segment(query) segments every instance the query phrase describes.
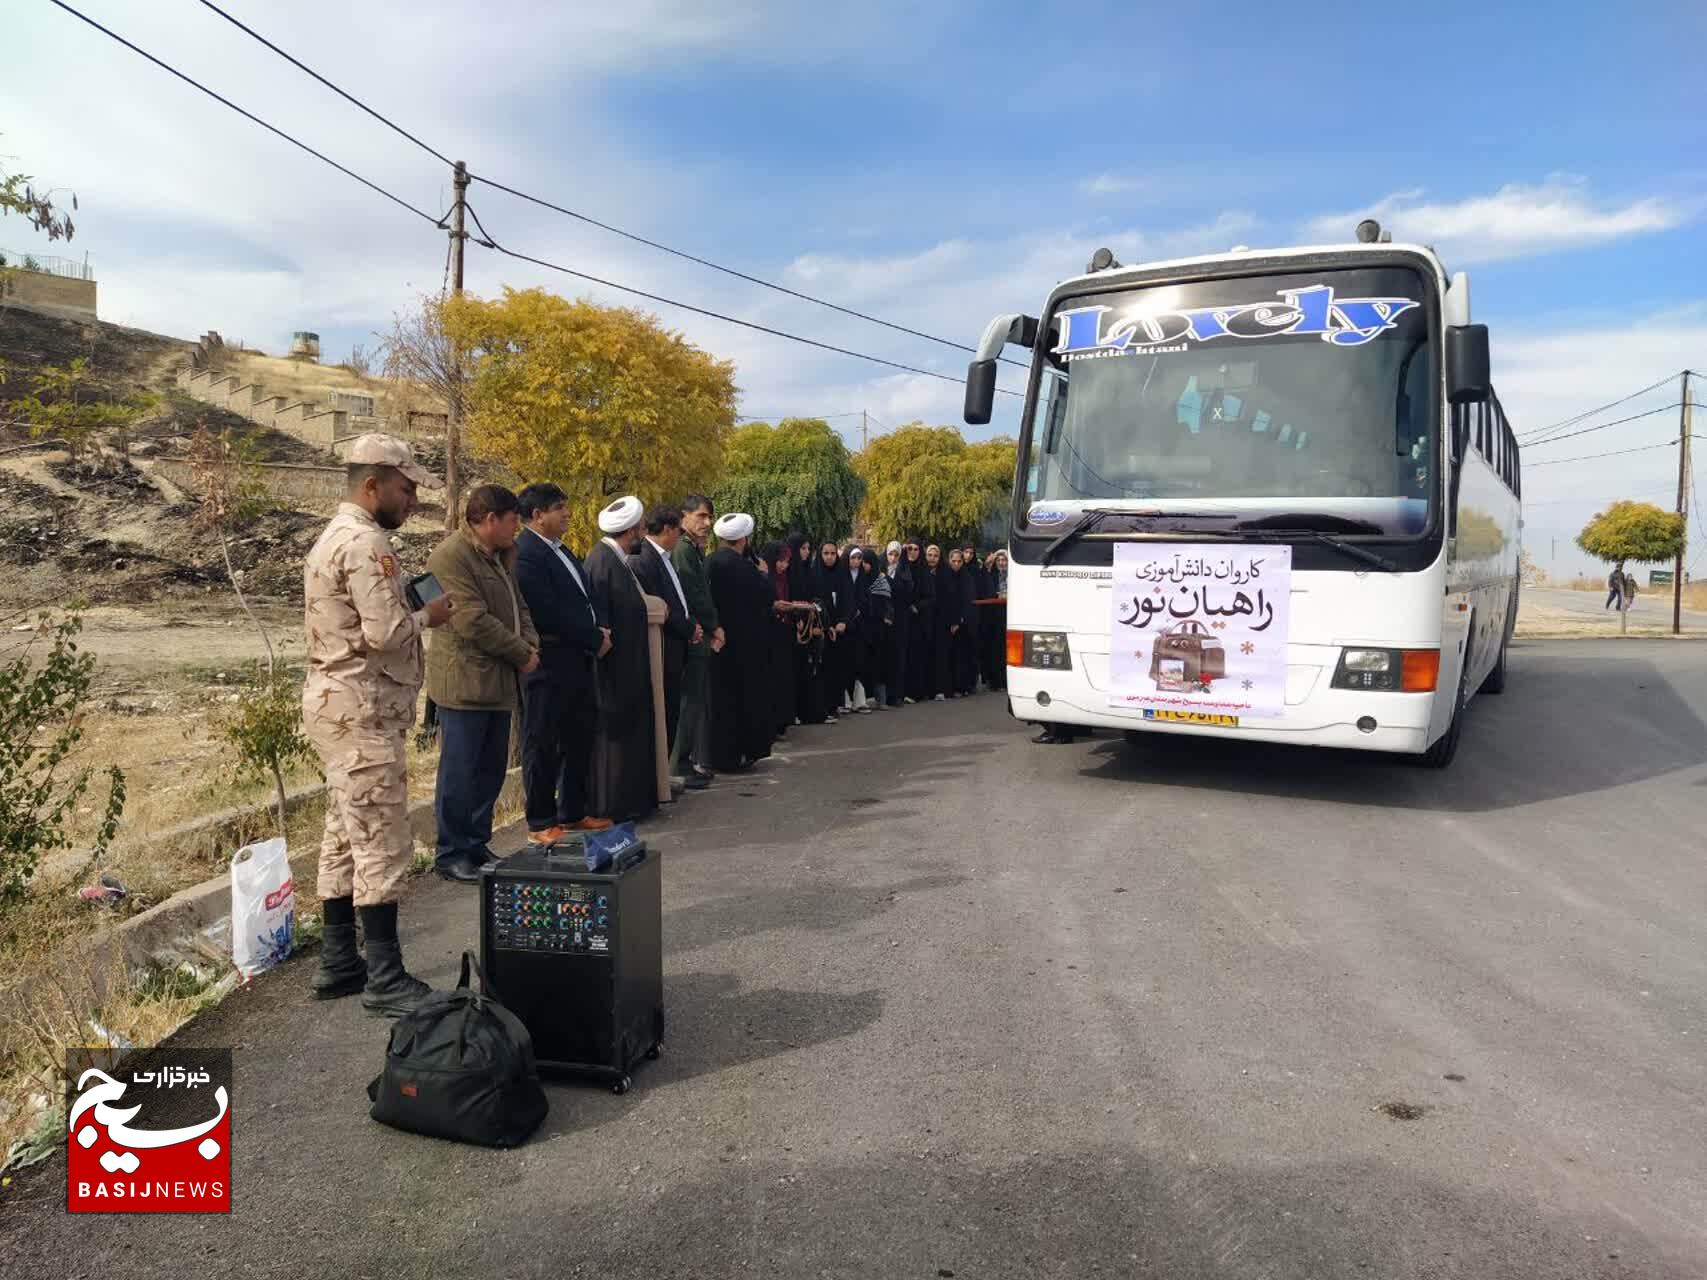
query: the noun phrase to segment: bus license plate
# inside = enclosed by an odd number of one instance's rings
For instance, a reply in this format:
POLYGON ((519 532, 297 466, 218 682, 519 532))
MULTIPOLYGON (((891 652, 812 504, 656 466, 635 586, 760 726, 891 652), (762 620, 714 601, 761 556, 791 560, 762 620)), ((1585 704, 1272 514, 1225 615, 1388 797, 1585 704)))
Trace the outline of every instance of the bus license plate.
POLYGON ((1145 709, 1143 714, 1146 720, 1172 722, 1215 727, 1238 727, 1239 717, 1230 715, 1150 709, 1145 709))

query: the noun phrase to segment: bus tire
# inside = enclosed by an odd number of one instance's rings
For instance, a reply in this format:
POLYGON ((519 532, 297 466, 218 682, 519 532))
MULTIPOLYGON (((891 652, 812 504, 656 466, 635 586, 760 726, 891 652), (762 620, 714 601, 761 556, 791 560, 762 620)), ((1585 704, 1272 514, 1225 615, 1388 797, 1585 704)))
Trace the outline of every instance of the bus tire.
POLYGON ((1490 671, 1479 688, 1479 693, 1494 695, 1503 693, 1506 683, 1507 643, 1502 640, 1494 667, 1490 671))
POLYGON ((1467 651, 1455 693, 1455 706, 1451 720, 1446 730, 1419 758, 1419 764, 1430 769, 1444 769, 1451 765, 1456 755, 1460 740, 1464 709, 1464 684, 1469 655, 1467 651))

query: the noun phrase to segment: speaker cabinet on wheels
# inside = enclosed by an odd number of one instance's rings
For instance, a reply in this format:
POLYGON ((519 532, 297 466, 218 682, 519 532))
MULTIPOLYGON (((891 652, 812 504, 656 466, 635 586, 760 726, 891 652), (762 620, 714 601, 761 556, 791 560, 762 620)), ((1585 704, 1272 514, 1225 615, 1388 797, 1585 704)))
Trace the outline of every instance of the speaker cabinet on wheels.
POLYGON ((580 1074, 606 1080, 619 1095, 630 1087, 630 1070, 641 1057, 657 1058, 663 1041, 660 859, 641 842, 624 851, 617 866, 606 872, 588 872, 580 847, 530 849, 487 867, 481 878, 480 955, 489 993, 519 1017, 532 1037, 541 1071, 580 1074))

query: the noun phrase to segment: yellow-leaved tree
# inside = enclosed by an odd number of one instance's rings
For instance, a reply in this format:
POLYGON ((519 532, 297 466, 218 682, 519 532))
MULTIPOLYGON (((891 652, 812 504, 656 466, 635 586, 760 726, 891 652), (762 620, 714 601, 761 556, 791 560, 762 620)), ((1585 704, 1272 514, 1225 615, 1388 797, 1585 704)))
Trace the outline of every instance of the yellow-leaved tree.
POLYGON ((992 524, 998 524, 1011 495, 1016 452, 1015 442, 1005 438, 968 444, 954 427, 929 427, 917 422, 876 438, 856 458, 856 468, 868 486, 862 516, 876 541, 912 537, 935 542, 989 541, 992 524))
POLYGON ((445 331, 471 355, 473 371, 467 406, 467 435, 473 451, 502 464, 523 482, 552 481, 569 496, 570 521, 566 541, 584 551, 598 538, 596 514, 615 497, 632 493, 648 504, 678 500, 690 491, 708 492, 720 474, 727 436, 733 428, 737 392, 733 365, 700 350, 644 312, 565 299, 541 289, 506 290, 500 299, 465 296, 445 303, 445 331))

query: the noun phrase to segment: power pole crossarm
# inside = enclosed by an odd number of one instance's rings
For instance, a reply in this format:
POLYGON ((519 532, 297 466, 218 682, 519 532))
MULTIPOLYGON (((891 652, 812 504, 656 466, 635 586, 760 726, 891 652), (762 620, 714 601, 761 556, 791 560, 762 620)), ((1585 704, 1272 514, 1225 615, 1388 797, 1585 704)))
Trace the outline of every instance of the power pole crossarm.
MULTIPOLYGON (((460 443, 463 413, 461 350, 453 341, 450 346, 451 363, 450 394, 447 406, 445 519, 447 532, 459 528, 461 506, 460 443)), ((464 250, 467 238, 465 227, 466 194, 470 181, 465 162, 456 161, 453 182, 455 194, 450 221, 452 298, 461 298, 464 282, 464 250)))

